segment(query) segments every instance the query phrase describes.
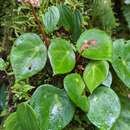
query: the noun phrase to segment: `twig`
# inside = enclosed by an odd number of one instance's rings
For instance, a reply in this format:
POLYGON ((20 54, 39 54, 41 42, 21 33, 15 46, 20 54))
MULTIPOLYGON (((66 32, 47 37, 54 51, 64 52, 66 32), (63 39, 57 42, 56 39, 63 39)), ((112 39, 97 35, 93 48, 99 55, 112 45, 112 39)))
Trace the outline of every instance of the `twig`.
POLYGON ((45 41, 46 46, 50 45, 49 44, 49 40, 45 33, 43 26, 42 26, 38 16, 37 16, 34 8, 32 4, 30 4, 32 9, 32 13, 39 27, 40 32, 44 41, 45 41))

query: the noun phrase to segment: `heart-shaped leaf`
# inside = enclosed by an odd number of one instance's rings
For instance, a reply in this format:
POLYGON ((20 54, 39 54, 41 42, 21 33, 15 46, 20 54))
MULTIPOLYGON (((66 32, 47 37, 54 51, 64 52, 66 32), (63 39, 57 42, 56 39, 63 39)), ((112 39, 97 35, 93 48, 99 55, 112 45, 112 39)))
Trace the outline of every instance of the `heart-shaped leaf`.
POLYGON ((116 120, 116 124, 115 122, 114 125, 111 130, 130 130, 130 100, 128 98, 124 97, 120 97, 121 105, 121 112, 119 117, 117 121, 116 120))
POLYGON ((48 10, 43 17, 43 21, 45 28, 46 32, 49 33, 53 32, 56 28, 56 26, 58 23, 60 18, 60 14, 58 8, 55 6, 51 6, 51 8, 50 6, 48 10))
POLYGON ((53 71, 54 75, 58 74, 62 74, 67 73, 71 71, 72 71, 75 66, 75 54, 71 45, 69 42, 63 39, 57 38, 58 39, 53 39, 51 42, 50 46, 49 47, 48 53, 50 61, 53 71))
POLYGON ((115 92, 110 88, 106 87, 101 86, 103 87, 101 87, 97 88, 92 95, 91 94, 89 98, 90 102, 90 107, 87 115, 89 119, 94 125, 103 130, 110 130, 110 129, 113 125, 119 116, 120 114, 120 110, 121 108, 119 99, 115 92))
POLYGON ((31 33, 26 33, 22 35, 15 41, 15 42, 11 51, 11 57, 10 57, 13 70, 15 74, 16 80, 20 80, 28 78, 32 76, 40 71, 44 68, 47 58, 47 50, 44 44, 38 35, 31 33))
POLYGON ((31 106, 26 103, 23 103, 19 105, 17 111, 9 116, 6 121, 5 124, 5 126, 6 130, 40 130, 39 127, 39 123, 35 113, 31 107, 31 106))
POLYGON ((41 130, 61 130, 72 120, 73 116, 75 110, 73 105, 67 96, 64 90, 57 88, 51 85, 43 85, 37 89, 33 95, 30 103, 31 105, 34 109, 38 116, 38 118, 40 121, 40 126, 41 130))
POLYGON ((77 106, 83 110, 83 111, 87 112, 89 107, 88 100, 88 98, 84 95, 83 94, 85 89, 85 85, 80 75, 76 73, 68 75, 67 75, 64 80, 64 86, 67 93, 70 98, 76 105, 77 106))
POLYGON ((110 37, 103 31, 96 29, 91 29, 89 30, 88 30, 82 33, 77 43, 77 48, 79 52, 83 57, 96 60, 107 60, 111 61, 112 59, 112 41, 110 37), (82 50, 83 46, 88 43, 89 47, 88 48, 84 48, 83 52, 82 50), (95 41, 95 45, 91 44, 91 41, 95 41))
POLYGON ((122 39, 118 39, 120 40, 116 40, 113 44, 113 60, 112 65, 114 69, 118 76, 129 89, 130 87, 130 52, 129 54, 130 50, 130 41, 127 41, 127 44, 124 43, 126 42, 122 39))
POLYGON ((87 65, 83 74, 83 77, 86 84, 90 92, 92 93, 94 89, 95 89, 106 79, 109 72, 109 64, 105 61, 95 61, 91 62, 87 65))

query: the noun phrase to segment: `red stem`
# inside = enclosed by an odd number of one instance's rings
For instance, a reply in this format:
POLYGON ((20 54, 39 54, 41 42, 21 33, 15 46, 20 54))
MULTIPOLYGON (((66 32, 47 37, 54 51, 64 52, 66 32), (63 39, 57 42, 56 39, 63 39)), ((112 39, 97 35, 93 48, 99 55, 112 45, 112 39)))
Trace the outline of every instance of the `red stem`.
POLYGON ((49 40, 45 33, 43 26, 42 24, 41 26, 41 23, 38 16, 37 16, 34 8, 32 4, 30 4, 32 8, 32 13, 39 27, 39 30, 41 34, 43 39, 45 42, 46 46, 49 46, 49 40))

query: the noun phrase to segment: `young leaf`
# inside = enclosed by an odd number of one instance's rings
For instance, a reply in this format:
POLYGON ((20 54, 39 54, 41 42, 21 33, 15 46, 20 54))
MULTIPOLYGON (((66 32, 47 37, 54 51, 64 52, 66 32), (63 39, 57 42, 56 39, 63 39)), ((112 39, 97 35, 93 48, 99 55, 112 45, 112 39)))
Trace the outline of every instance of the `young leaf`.
POLYGON ((103 81, 102 85, 106 86, 107 87, 111 87, 112 81, 112 76, 111 72, 109 72, 107 77, 106 80, 103 81))
POLYGON ((105 61, 95 61, 91 62, 87 65, 83 74, 83 77, 86 84, 90 92, 92 93, 94 89, 96 89, 107 77, 109 70, 109 64, 105 61))
POLYGON ((130 100, 128 98, 120 96, 122 97, 120 97, 121 105, 121 111, 120 115, 118 119, 114 124, 114 125, 111 130, 130 130, 130 121, 129 123, 130 117, 130 100))
POLYGON ((83 94, 85 89, 85 85, 80 75, 76 73, 72 74, 70 74, 65 77, 64 80, 64 87, 67 93, 70 98, 76 105, 77 106, 83 110, 83 111, 87 112, 89 107, 88 100, 88 98, 84 95, 83 94))
POLYGON ((58 8, 55 6, 51 6, 51 8, 50 6, 48 10, 43 17, 43 21, 45 28, 46 32, 49 33, 53 32, 56 28, 56 26, 58 23, 60 18, 60 14, 58 8))
POLYGON ((5 122, 5 126, 6 130, 40 130, 39 128, 38 119, 37 119, 35 114, 33 110, 30 105, 27 104, 27 103, 23 103, 18 106, 18 110, 14 113, 9 116, 5 122))
POLYGON ((6 65, 5 61, 1 58, 0 59, 0 71, 4 71, 6 69, 6 65))
POLYGON ((71 27, 72 33, 72 38, 74 42, 76 42, 80 36, 81 32, 81 28, 82 18, 81 12, 80 14, 79 10, 75 10, 73 16, 73 26, 71 27))
POLYGON ((16 80, 22 80, 30 77, 42 70, 44 68, 47 58, 47 50, 44 44, 38 35, 31 33, 26 33, 22 35, 15 41, 15 42, 11 51, 11 56, 10 58, 13 70, 15 74, 16 80))
POLYGON ((20 100, 23 99, 29 100, 28 99, 30 98, 28 92, 32 90, 34 87, 30 85, 23 82, 17 82, 19 83, 15 83, 12 87, 12 91, 14 95, 14 97, 15 97, 20 100))
POLYGON ((74 42, 77 41, 77 40, 79 37, 81 33, 81 26, 82 20, 82 16, 79 10, 76 10, 74 11, 65 5, 61 5, 57 8, 59 8, 60 15, 59 26, 63 26, 66 30, 71 32, 72 35, 72 39, 74 42))
POLYGON ((59 5, 58 7, 60 14, 59 26, 63 26, 66 30, 71 30, 71 27, 73 27, 73 10, 72 10, 68 7, 65 5, 59 5))
POLYGON ((112 65, 114 69, 118 76, 129 89, 130 87, 130 52, 129 54, 130 46, 130 40, 129 42, 128 40, 126 45, 125 42, 123 39, 120 39, 116 40, 113 44, 113 60, 112 65))
POLYGON ((110 130, 110 129, 113 125, 119 116, 120 114, 120 110, 121 108, 119 99, 115 92, 112 89, 105 87, 102 86, 102 87, 97 88, 94 92, 89 98, 90 103, 90 107, 87 115, 89 119, 94 125, 103 130, 110 130))
POLYGON ((107 60, 111 61, 112 59, 112 41, 110 37, 103 31, 96 29, 91 29, 89 30, 88 30, 82 33, 77 43, 77 48, 79 52, 83 57, 96 60, 107 60), (91 42, 93 40, 95 41, 95 45, 90 44, 88 48, 84 49, 82 53, 81 50, 81 49, 85 43, 85 41, 91 42))
POLYGON ((40 121, 40 126, 41 130, 61 130, 72 120, 73 116, 75 110, 73 104, 72 104, 64 91, 64 90, 57 88, 51 85, 42 85, 37 89, 33 95, 30 103, 31 105, 34 109, 38 116, 38 118, 40 121))
POLYGON ((48 53, 50 61, 53 71, 54 75, 67 73, 73 70, 73 69, 75 65, 75 54, 71 45, 69 42, 63 39, 57 38, 58 39, 53 39, 51 42, 50 46, 49 47, 48 53))

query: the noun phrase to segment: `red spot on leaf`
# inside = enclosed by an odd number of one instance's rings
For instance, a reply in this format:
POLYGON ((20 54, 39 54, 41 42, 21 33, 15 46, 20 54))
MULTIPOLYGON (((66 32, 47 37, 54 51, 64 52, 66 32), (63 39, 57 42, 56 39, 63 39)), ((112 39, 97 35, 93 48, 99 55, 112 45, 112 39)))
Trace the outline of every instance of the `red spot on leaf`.
POLYGON ((96 40, 91 40, 91 44, 95 46, 97 42, 96 40))
POLYGON ((88 48, 89 48, 90 44, 91 45, 95 46, 97 42, 96 40, 91 40, 87 41, 89 40, 85 40, 80 50, 83 51, 88 48))
POLYGON ((83 51, 89 47, 88 43, 84 43, 81 48, 80 50, 83 51))

